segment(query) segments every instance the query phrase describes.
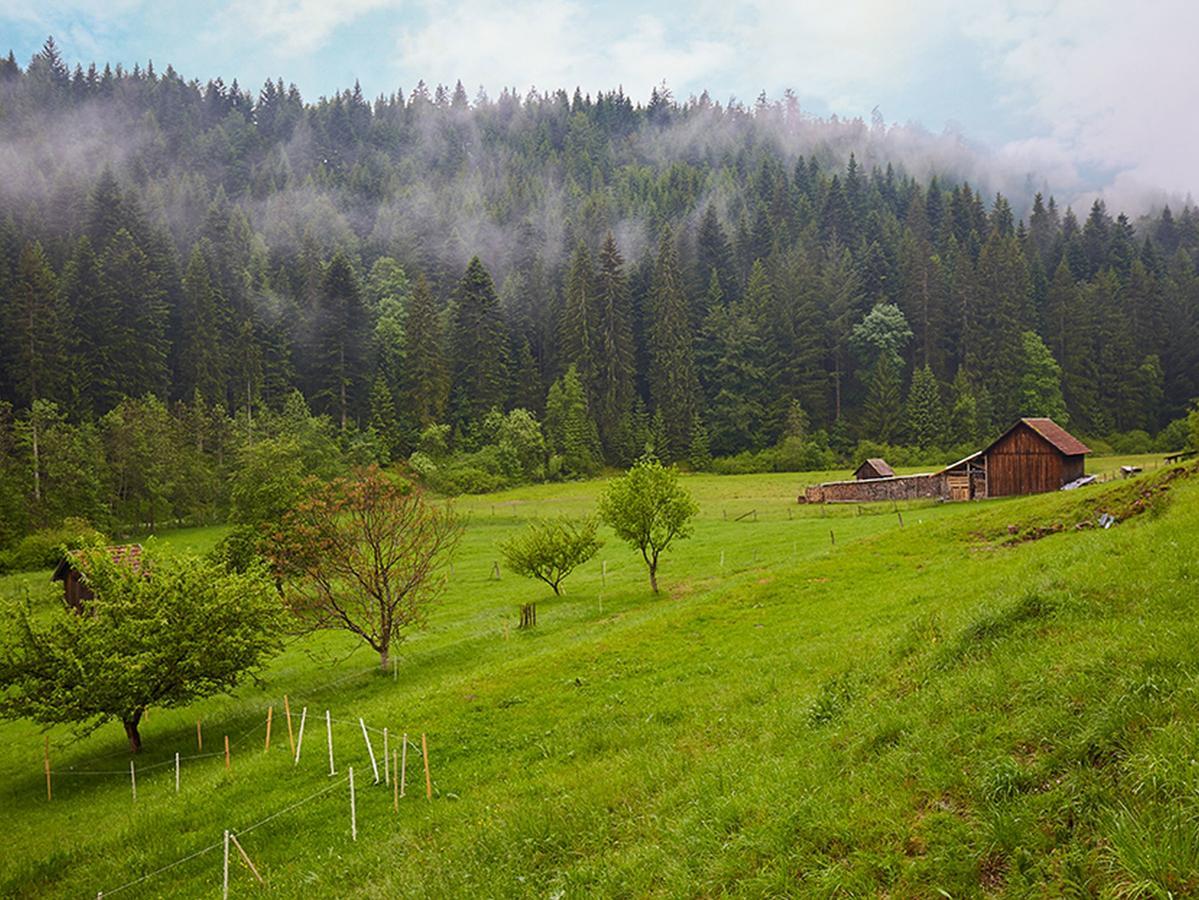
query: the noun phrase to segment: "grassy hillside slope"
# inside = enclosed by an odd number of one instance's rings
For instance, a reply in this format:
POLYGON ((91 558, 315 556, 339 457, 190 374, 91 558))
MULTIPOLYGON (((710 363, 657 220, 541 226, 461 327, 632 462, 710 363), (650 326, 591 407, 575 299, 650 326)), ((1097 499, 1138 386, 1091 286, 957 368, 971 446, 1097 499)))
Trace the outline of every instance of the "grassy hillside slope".
MULTIPOLYGON (((0 802, 9 850, 0 859, 0 894, 96 896, 215 843, 225 828, 243 829, 328 786, 330 791, 245 833, 241 840, 278 896, 828 895, 953 896, 1052 894, 1182 896, 1199 891, 1199 614, 1199 480, 1155 474, 1067 494, 974 504, 902 507, 904 526, 891 507, 796 508, 794 477, 692 478, 703 511, 694 536, 664 563, 665 594, 651 597, 637 558, 611 540, 558 599, 510 575, 489 579, 496 543, 532 513, 589 510, 596 485, 528 489, 464 502, 472 518, 449 592, 428 630, 404 645, 398 677, 380 674, 339 635, 294 645, 270 668, 265 685, 182 710, 150 713, 137 804, 133 804, 118 725, 73 744, 66 730, 52 730, 56 796, 45 801, 40 732, 24 722, 0 725, 0 802), (426 803, 419 764, 410 753, 409 792, 394 815, 390 788, 372 786, 358 716, 373 727, 428 734, 435 798, 426 803), (174 795, 172 754, 194 755, 196 715, 204 718, 206 752, 231 735, 233 770, 216 757, 185 762, 180 795, 174 795), (280 704, 284 692, 310 715, 300 765, 290 760, 280 704), (518 602, 539 600, 539 628, 503 635, 518 602), (351 839, 345 766, 356 767, 359 840, 351 839), (329 778, 322 715, 332 709, 339 776, 329 778), (262 753, 266 706, 276 713, 271 753, 262 753), (1123 521, 1108 531, 1087 527, 1102 510, 1123 521)), ((131 887, 128 895, 210 896, 220 887, 221 855, 217 848, 131 887)), ((256 891, 245 867, 233 866, 234 892, 256 891)))

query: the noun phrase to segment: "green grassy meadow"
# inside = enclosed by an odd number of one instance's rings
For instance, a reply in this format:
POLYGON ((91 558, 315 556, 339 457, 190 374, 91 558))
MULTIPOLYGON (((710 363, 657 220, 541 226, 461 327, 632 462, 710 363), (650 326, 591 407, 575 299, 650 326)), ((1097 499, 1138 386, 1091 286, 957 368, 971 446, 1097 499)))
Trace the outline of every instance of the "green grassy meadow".
MULTIPOLYGON (((469 520, 447 592, 428 624, 400 647, 398 670, 386 674, 348 635, 329 634, 291 644, 256 685, 179 710, 153 710, 144 725, 136 804, 132 799, 124 734, 114 723, 79 741, 65 727, 49 730, 55 798, 46 801, 40 728, 25 722, 0 723, 0 803, 6 850, 0 857, 0 896, 213 896, 220 890, 222 830, 235 830, 276 896, 1106 896, 1182 897, 1199 893, 1199 479, 1151 468, 1157 457, 1094 459, 1089 470, 1112 473, 1128 462, 1147 466, 1142 476, 1061 494, 966 504, 797 506, 802 485, 845 473, 685 477, 701 508, 694 535, 663 558, 661 596, 652 596, 639 555, 611 538, 555 599, 545 586, 492 570, 498 542, 536 515, 590 513, 600 482, 544 485, 454 501, 469 520), (392 788, 374 784, 358 717, 382 756, 382 729, 410 736, 407 793, 394 813, 392 788), (287 693, 295 727, 308 709, 300 762, 293 766, 281 708, 287 693), (174 791, 174 754, 196 756, 196 717, 202 720, 206 757, 182 762, 180 794, 174 791), (427 733, 434 799, 426 801, 418 746, 427 733), (338 775, 328 776, 324 710, 331 710, 338 775), (518 605, 538 602, 538 628, 516 631, 518 605), (358 837, 352 841, 346 767, 355 770, 358 837), (1102 510, 1122 520, 1108 531, 1088 527, 1102 510), (267 706, 274 706, 271 750, 263 752, 267 706), (203 853, 121 890, 114 890, 206 848, 203 853), (233 747, 231 771, 220 757, 225 734, 233 747)), ((165 534, 159 539, 197 552, 213 545, 220 528, 165 534)), ((261 893, 246 866, 232 862, 231 894, 261 893)), ((41 590, 47 574, 0 578, 0 591, 41 590)))

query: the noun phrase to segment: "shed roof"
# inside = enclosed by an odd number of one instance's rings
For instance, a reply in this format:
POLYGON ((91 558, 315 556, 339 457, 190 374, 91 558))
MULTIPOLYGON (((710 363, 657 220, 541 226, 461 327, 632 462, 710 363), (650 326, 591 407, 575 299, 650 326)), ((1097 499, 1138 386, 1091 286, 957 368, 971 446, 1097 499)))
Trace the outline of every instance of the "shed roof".
POLYGON ((864 465, 868 464, 882 477, 893 477, 895 473, 891 466, 882 458, 867 458, 863 464, 859 465, 858 470, 864 465))
MULTIPOLYGON (((104 548, 113 562, 127 565, 136 572, 141 570, 141 562, 142 548, 140 544, 130 544, 126 545, 114 545, 104 548)), ((83 551, 74 550, 66 552, 56 567, 52 575, 52 581, 64 580, 68 572, 83 551)))
POLYGON ((1006 431, 987 448, 988 451, 1020 424, 1026 425, 1062 453, 1069 456, 1087 454, 1091 452, 1090 448, 1068 432, 1050 418, 1025 417, 1006 431))

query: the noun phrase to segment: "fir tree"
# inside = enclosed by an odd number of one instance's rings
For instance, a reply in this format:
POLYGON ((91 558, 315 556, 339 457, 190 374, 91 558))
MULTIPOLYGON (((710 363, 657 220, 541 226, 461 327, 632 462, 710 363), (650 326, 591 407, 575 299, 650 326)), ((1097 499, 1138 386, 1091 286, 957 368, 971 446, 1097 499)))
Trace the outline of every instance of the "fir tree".
POLYGON ((367 361, 365 352, 368 318, 357 276, 347 256, 339 250, 331 259, 323 277, 317 310, 312 326, 314 333, 314 395, 317 409, 333 415, 344 432, 353 420, 360 420, 366 410, 367 361))
POLYGON ((908 437, 914 444, 924 450, 931 450, 941 446, 945 436, 947 422, 936 377, 930 366, 926 365, 914 371, 905 406, 908 437))
POLYGON ((459 284, 452 337, 453 353, 451 415, 454 425, 467 429, 476 426, 491 408, 504 408, 508 380, 506 352, 507 339, 492 278, 477 256, 470 261, 459 284))
POLYGON ((621 424, 632 405, 634 393, 634 351, 628 290, 622 259, 613 236, 609 232, 600 252, 597 285, 599 312, 597 327, 598 368, 596 375, 596 419, 602 443, 609 457, 615 459, 624 440, 621 424))
POLYGON ((649 336, 650 394, 656 415, 661 415, 664 444, 654 447, 661 458, 671 460, 683 457, 688 447, 697 406, 698 383, 694 372, 693 351, 688 309, 673 237, 668 227, 662 234, 651 286, 649 336))
POLYGON ((177 340, 175 347, 175 378, 176 390, 181 396, 192 397, 197 393, 209 402, 214 403, 225 399, 224 362, 221 358, 217 297, 211 281, 203 243, 194 247, 182 284, 181 304, 176 313, 178 319, 177 340))
POLYGON ((449 391, 449 378, 444 356, 444 341, 437 304, 428 281, 422 273, 418 278, 406 317, 404 335, 404 354, 405 366, 403 410, 411 419, 416 431, 443 420, 447 407, 449 391))

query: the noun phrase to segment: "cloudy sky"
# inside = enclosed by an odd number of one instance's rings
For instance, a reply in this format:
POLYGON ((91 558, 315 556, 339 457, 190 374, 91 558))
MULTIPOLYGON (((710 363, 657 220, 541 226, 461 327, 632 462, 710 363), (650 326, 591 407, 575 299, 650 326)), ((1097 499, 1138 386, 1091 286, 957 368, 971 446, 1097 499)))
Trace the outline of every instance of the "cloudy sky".
POLYGON ((888 122, 917 122, 932 131, 956 130, 1007 160, 1038 171, 1061 193, 1080 197, 1099 188, 1116 208, 1137 207, 1169 195, 1199 194, 1196 155, 1199 145, 1199 58, 1193 46, 1199 27, 1197 0, 993 0, 987 3, 956 0, 796 0, 792 2, 708 0, 648 4, 623 0, 467 0, 457 3, 408 0, 213 0, 205 4, 167 0, 0 0, 0 48, 13 47, 23 64, 52 32, 69 60, 172 63, 185 77, 220 77, 256 88, 269 76, 295 82, 308 99, 360 82, 368 95, 410 87, 420 78, 431 84, 462 80, 471 95, 482 85, 494 96, 503 86, 594 90, 620 86, 639 99, 664 80, 679 98, 707 89, 716 99, 752 100, 763 90, 773 97, 791 87, 812 114, 868 117, 876 106, 888 122))

